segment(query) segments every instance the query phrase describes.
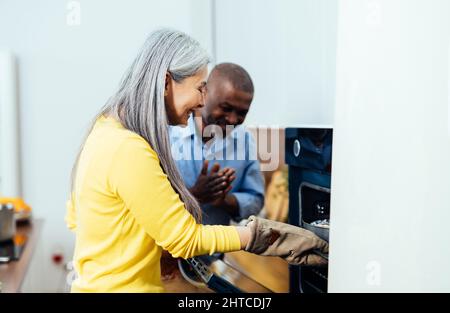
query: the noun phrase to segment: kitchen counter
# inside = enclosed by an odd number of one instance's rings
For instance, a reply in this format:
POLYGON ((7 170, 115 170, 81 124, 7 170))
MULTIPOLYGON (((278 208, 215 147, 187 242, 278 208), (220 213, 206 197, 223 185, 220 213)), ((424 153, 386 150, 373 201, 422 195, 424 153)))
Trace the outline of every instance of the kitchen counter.
POLYGON ((0 271, 1 293, 14 293, 19 292, 23 281, 27 272, 34 251, 37 244, 38 238, 44 221, 40 219, 32 219, 30 223, 19 223, 17 226, 17 234, 24 235, 27 237, 27 241, 20 257, 18 261, 13 261, 4 264, 0 264, 0 271))

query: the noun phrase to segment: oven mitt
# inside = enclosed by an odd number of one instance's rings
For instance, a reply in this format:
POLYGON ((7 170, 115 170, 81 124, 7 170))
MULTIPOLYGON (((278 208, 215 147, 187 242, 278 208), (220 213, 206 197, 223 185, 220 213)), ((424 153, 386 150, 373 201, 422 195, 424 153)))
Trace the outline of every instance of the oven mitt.
POLYGON ((292 265, 310 265, 312 266, 325 265, 329 262, 317 254, 313 254, 316 249, 319 253, 328 254, 328 243, 320 238, 312 232, 302 228, 291 225, 254 216, 250 216, 247 222, 247 226, 251 228, 251 237, 245 249, 247 251, 256 254, 266 256, 277 256, 282 258, 292 265))

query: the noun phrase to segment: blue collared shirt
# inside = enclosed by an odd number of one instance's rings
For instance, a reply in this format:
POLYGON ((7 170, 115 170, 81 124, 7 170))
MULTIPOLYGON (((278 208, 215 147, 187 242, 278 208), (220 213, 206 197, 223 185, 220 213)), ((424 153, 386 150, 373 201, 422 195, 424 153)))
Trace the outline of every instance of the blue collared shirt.
POLYGON ((252 135, 242 126, 237 126, 227 137, 215 136, 212 144, 203 142, 195 123, 193 116, 191 116, 186 127, 171 126, 169 131, 173 156, 187 187, 191 188, 195 183, 201 171, 204 160, 209 160, 209 168, 216 162, 221 168, 229 167, 234 169, 236 177, 232 184, 231 194, 235 196, 239 205, 239 216, 232 217, 223 209, 207 204, 201 205, 204 224, 216 224, 229 225, 231 219, 238 221, 259 213, 264 203, 264 181, 260 169, 260 164, 256 157, 256 144, 252 135))

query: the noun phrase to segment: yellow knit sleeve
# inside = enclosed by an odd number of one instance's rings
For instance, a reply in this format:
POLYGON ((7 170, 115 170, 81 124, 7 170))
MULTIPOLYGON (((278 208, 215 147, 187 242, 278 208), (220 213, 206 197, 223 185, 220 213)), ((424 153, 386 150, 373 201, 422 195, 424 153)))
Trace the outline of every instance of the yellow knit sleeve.
POLYGON ((131 136, 123 140, 114 156, 110 171, 109 182, 111 190, 122 199, 126 207, 136 220, 155 241, 160 246, 176 257, 188 258, 198 255, 240 250, 239 234, 234 226, 205 225, 197 224, 193 216, 188 212, 179 196, 173 189, 167 176, 162 169, 157 155, 142 137, 131 136))

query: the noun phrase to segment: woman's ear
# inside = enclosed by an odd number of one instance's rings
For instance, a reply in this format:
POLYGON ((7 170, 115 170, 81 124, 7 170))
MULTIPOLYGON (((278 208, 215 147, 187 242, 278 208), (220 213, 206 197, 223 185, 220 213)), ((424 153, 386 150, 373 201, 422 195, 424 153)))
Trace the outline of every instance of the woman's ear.
POLYGON ((167 71, 165 79, 165 87, 164 96, 168 96, 172 78, 170 74, 167 71))

